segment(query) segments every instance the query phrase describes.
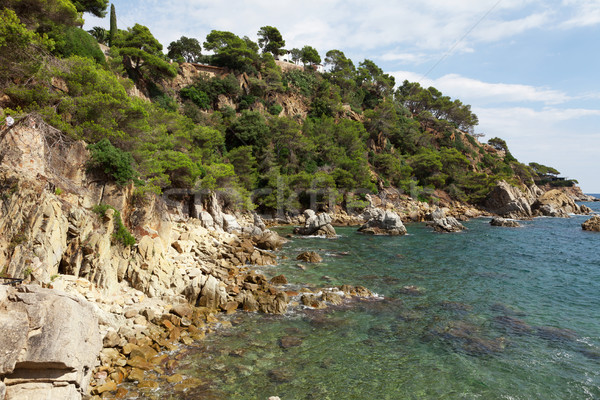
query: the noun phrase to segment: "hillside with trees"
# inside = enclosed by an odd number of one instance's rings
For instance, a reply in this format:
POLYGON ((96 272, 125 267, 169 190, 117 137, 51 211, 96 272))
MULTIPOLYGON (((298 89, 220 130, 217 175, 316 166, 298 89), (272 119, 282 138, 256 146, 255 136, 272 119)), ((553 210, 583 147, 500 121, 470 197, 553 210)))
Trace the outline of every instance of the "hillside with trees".
POLYGON ((276 26, 259 27, 258 42, 231 32, 214 30, 203 39, 183 37, 163 47, 146 26, 118 27, 118 10, 110 9, 111 31, 97 27, 87 32, 80 28, 85 12, 104 17, 107 13, 108 1, 31 0, 27 2, 8 0, 0 12, 0 97, 4 115, 40 114, 46 122, 72 137, 88 142, 96 167, 121 184, 134 182, 140 195, 178 189, 223 191, 228 206, 269 212, 279 207, 289 210, 308 207, 311 196, 325 209, 329 202, 359 210, 366 205, 364 195, 393 187, 421 200, 431 200, 435 191, 444 191, 454 200, 476 204, 482 201, 499 179, 517 186, 554 177, 558 171, 533 162, 530 166, 517 162, 502 139, 494 138, 483 144, 474 133, 479 120, 469 106, 432 87, 426 88, 415 82, 398 82, 368 58, 355 64, 340 49, 329 50, 323 57, 310 45, 285 51, 286 42, 276 26), (172 83, 182 72, 182 64, 191 62, 220 67, 223 73, 217 76, 201 75, 181 88, 172 83), (304 67, 283 68, 275 57, 288 53, 304 67), (284 105, 292 99, 302 112, 294 114, 284 105), (323 61, 327 72, 319 74, 315 67, 323 61), (111 45, 106 57, 99 44, 111 45))

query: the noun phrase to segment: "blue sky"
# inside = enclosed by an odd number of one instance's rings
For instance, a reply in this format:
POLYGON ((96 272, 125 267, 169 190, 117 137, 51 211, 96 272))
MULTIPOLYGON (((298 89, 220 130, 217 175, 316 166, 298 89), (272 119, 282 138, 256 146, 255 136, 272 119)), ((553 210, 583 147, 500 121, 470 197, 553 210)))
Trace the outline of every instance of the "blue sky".
MULTIPOLYGON (((279 1, 209 0, 114 0, 119 28, 131 27, 135 23, 146 25, 165 47, 182 36, 193 37, 202 42, 211 30, 225 30, 254 39, 260 27, 270 25, 278 28, 286 41, 286 48, 313 46, 324 56, 329 49, 340 49, 357 64, 365 58, 371 59, 400 83, 405 79, 436 87, 445 94, 471 105, 480 122, 475 131, 485 134, 484 141, 497 136, 506 140, 512 153, 523 163, 534 161, 557 168, 565 176, 577 179, 586 193, 600 193, 600 53, 598 47, 600 32, 600 0, 390 0, 386 1, 330 0, 279 1)), ((86 15, 86 29, 96 26, 108 27, 108 17, 100 19, 86 15)))

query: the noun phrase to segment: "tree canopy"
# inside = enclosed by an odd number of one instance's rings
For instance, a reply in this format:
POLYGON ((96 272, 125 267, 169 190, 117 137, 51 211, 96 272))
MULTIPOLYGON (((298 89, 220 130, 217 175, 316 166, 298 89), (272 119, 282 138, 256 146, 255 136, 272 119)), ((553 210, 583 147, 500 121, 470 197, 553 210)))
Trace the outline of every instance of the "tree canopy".
POLYGON ((270 26, 262 26, 258 32, 258 46, 262 49, 263 53, 268 52, 275 56, 279 55, 283 55, 286 51, 282 49, 285 45, 285 41, 277 28, 270 26))
POLYGON ((183 36, 176 41, 171 42, 168 47, 168 51, 167 56, 172 59, 178 61, 191 62, 189 63, 199 62, 201 55, 202 48, 198 40, 194 38, 188 38, 183 36))
POLYGON ((234 69, 240 69, 247 65, 251 65, 258 60, 257 50, 258 46, 247 38, 241 38, 230 32, 213 30, 208 34, 204 43, 204 48, 215 53, 213 60, 216 65, 227 67, 234 69))

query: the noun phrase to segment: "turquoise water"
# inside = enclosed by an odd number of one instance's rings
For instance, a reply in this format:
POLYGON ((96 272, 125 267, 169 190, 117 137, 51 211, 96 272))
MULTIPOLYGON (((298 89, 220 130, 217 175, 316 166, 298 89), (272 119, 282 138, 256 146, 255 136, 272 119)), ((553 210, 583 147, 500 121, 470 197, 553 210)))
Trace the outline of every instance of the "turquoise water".
MULTIPOLYGON (((408 237, 376 237, 357 234, 354 228, 338 228, 339 239, 295 238, 282 249, 280 266, 259 269, 269 277, 283 273, 291 283, 288 287, 293 290, 300 281, 316 287, 343 284, 363 285, 385 297, 379 300, 360 301, 324 310, 305 310, 297 308, 285 317, 238 313, 231 318, 234 327, 219 335, 210 336, 198 350, 191 349, 182 361, 179 372, 202 378, 208 384, 177 398, 265 399, 278 395, 282 400, 307 399, 600 399, 600 234, 581 231, 580 224, 589 217, 578 216, 568 219, 541 218, 523 222, 523 228, 491 228, 488 219, 476 219, 465 223, 469 230, 456 234, 436 234, 422 224, 408 225, 408 237), (294 257, 303 250, 315 250, 325 258, 322 264, 298 268, 294 257), (283 341, 291 339, 293 346, 284 348, 283 341), (416 286, 418 290, 405 290, 405 286, 416 286)), ((599 212, 600 203, 586 203, 599 212)))

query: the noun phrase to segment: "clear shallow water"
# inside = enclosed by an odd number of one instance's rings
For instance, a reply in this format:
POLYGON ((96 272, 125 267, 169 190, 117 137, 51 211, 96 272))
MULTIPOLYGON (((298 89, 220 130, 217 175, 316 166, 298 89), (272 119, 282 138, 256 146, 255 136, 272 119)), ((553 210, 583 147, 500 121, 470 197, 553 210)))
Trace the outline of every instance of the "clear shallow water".
MULTIPOLYGON (((179 372, 199 377, 209 383, 211 390, 187 393, 183 398, 266 399, 270 396, 280 396, 282 400, 297 399, 600 399, 600 234, 581 231, 580 224, 589 217, 577 216, 569 219, 542 218, 524 222, 519 229, 491 227, 488 219, 477 219, 466 223, 468 231, 457 234, 436 234, 422 224, 407 225, 409 235, 404 237, 375 237, 356 234, 354 228, 339 228, 339 239, 299 238, 287 244, 281 254, 288 257, 276 267, 266 267, 260 270, 269 277, 283 273, 291 283, 290 289, 300 282, 316 286, 347 284, 363 285, 384 296, 384 300, 355 302, 346 306, 318 311, 296 310, 283 317, 239 313, 232 317, 234 327, 221 335, 210 336, 199 351, 192 349, 183 360, 179 372), (315 250, 325 258, 321 265, 307 265, 305 272, 296 266, 295 256, 303 250, 315 250), (408 285, 418 286, 420 295, 408 294, 403 288, 408 285), (280 344, 291 336, 296 345, 285 349, 280 344)), ((586 204, 600 213, 600 202, 586 204)))

